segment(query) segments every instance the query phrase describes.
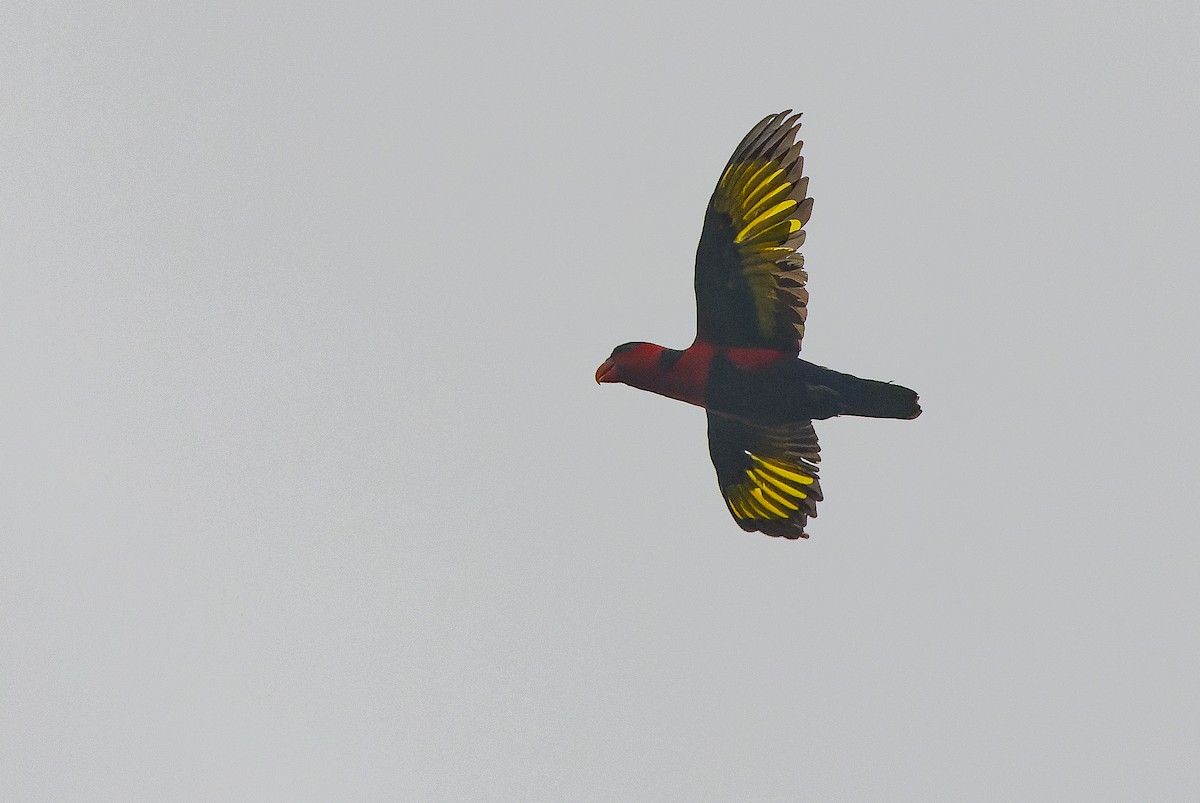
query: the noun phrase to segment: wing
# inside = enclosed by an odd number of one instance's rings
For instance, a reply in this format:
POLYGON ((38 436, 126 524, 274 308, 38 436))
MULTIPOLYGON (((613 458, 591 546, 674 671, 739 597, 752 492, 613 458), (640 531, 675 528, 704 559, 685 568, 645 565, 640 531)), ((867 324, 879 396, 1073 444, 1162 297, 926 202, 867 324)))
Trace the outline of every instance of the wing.
POLYGON ((819 445, 811 423, 807 421, 779 426, 761 426, 709 411, 708 416, 709 448, 720 488, 729 510, 740 527, 747 532, 757 531, 790 539, 807 538, 804 528, 808 518, 816 516, 816 502, 823 499, 818 477, 819 445))
POLYGON ((803 174, 802 142, 793 142, 800 127, 799 115, 787 111, 765 118, 747 134, 730 159, 708 205, 696 260, 695 282, 698 338, 717 345, 771 348, 798 353, 805 323, 808 296, 802 255, 796 250, 804 242, 804 226, 811 215, 812 199, 806 196, 808 180, 803 174))

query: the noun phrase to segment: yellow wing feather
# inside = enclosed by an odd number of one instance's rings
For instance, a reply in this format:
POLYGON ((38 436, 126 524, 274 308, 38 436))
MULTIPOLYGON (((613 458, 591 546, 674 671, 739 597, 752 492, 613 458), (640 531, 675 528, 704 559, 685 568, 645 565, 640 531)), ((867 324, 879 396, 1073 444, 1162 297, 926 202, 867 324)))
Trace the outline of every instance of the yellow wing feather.
POLYGON ((740 518, 751 518, 743 513, 748 508, 752 510, 757 518, 789 519, 800 507, 798 503, 808 498, 808 493, 783 480, 800 485, 812 485, 816 477, 801 473, 800 466, 789 466, 777 460, 767 460, 747 450, 746 455, 751 459, 753 467, 745 470, 746 481, 728 486, 725 492, 731 511, 740 518))
MULTIPOLYGON (((804 226, 811 215, 812 199, 806 197, 808 180, 803 174, 802 142, 793 142, 799 127, 799 116, 786 112, 763 119, 743 140, 723 172, 710 203, 711 210, 728 221, 728 233, 737 256, 733 264, 721 268, 740 275, 753 300, 752 321, 747 319, 741 341, 751 337, 765 343, 800 342, 803 332, 807 295, 794 292, 802 288, 808 276, 802 271, 802 257, 797 251, 805 237, 804 226)), ((721 313, 714 311, 701 316, 709 320, 721 313)))
POLYGON ((823 498, 818 478, 819 448, 811 423, 806 421, 776 426, 757 425, 709 411, 709 445, 720 488, 729 510, 742 529, 791 538, 807 538, 804 528, 808 519, 816 515, 816 503, 823 498))

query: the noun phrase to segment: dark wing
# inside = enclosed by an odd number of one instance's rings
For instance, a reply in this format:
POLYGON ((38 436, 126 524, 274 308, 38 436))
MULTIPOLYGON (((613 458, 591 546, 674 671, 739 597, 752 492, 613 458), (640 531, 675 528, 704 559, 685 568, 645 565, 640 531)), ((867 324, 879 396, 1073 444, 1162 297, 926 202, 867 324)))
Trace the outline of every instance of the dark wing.
POLYGON ((802 255, 797 250, 805 238, 803 227, 811 215, 812 199, 806 197, 808 179, 803 176, 802 142, 794 141, 800 127, 799 116, 788 111, 767 117, 748 133, 731 157, 709 203, 697 254, 695 280, 698 338, 714 344, 741 347, 759 347, 798 352, 803 332, 808 296, 802 255))
POLYGON ((819 445, 811 423, 807 421, 777 426, 761 426, 709 411, 708 416, 709 448, 720 488, 729 510, 740 527, 747 532, 757 531, 790 539, 807 538, 804 528, 808 518, 816 516, 816 502, 823 499, 818 477, 819 445))

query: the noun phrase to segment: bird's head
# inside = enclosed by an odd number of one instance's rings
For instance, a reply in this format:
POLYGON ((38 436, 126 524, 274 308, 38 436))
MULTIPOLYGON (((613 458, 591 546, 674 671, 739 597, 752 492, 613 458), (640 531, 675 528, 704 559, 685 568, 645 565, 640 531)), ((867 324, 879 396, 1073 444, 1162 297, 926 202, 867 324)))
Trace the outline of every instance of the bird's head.
POLYGON ((597 370, 595 376, 597 383, 608 383, 619 382, 639 386, 639 382, 645 378, 655 375, 659 372, 659 360, 664 348, 658 345, 642 342, 631 342, 617 346, 597 370))

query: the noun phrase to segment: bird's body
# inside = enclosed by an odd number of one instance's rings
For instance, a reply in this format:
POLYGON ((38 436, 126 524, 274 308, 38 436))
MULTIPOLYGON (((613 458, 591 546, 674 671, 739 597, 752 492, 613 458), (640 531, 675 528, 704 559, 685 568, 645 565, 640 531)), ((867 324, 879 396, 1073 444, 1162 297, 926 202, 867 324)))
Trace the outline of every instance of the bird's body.
POLYGON ((822 496, 817 474, 819 448, 811 422, 841 415, 910 419, 920 415, 917 393, 907 388, 837 372, 798 358, 808 298, 800 246, 812 207, 796 136, 799 116, 786 112, 763 119, 745 138, 728 163, 709 204, 696 260, 697 338, 686 350, 675 350, 644 342, 619 345, 596 372, 597 382, 619 382, 705 408, 708 412, 710 452, 727 507, 742 529, 791 538, 807 538, 804 527, 822 496))
POLYGON ((831 418, 840 415, 885 418, 915 418, 920 412, 916 393, 904 387, 840 373, 777 350, 760 348, 722 347, 699 340, 683 351, 650 344, 638 344, 621 370, 623 383, 756 424, 778 425, 831 418))

